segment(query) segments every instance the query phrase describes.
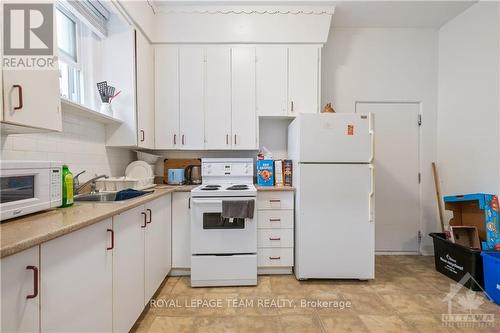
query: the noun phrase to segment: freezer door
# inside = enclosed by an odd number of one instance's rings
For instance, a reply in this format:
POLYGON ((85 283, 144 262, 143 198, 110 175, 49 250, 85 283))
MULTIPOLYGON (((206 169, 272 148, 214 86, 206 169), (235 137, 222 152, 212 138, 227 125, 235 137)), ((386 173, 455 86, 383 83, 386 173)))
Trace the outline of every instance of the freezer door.
POLYGON ((371 165, 359 164, 300 164, 299 169, 300 177, 296 197, 296 224, 295 273, 298 279, 319 278, 360 279, 374 279, 374 222, 373 191, 373 169, 371 165))
POLYGON ((373 158, 373 142, 372 115, 348 114, 304 114, 300 116, 300 149, 300 162, 326 162, 349 163, 370 163, 373 158))

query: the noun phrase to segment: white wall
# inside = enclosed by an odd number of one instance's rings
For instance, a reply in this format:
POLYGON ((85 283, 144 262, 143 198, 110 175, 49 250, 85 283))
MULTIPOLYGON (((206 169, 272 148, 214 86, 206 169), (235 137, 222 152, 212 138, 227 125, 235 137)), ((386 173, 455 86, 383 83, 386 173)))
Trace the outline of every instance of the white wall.
POLYGON ((331 101, 337 112, 354 112, 356 101, 385 102, 398 102, 405 101, 420 102, 423 119, 421 130, 421 148, 422 196, 421 231, 424 236, 421 249, 425 253, 432 252, 432 240, 425 235, 438 229, 437 214, 433 183, 430 164, 436 159, 437 86, 437 65, 438 33, 436 29, 370 28, 335 28, 330 31, 328 43, 323 49, 322 60, 322 105, 331 101))
POLYGON ((95 174, 105 174, 113 176, 119 176, 124 174, 125 168, 136 157, 129 150, 117 148, 105 148, 105 132, 104 125, 85 118, 63 114, 63 133, 57 133, 2 135, 0 143, 1 147, 1 160, 48 160, 61 161, 69 166, 70 170, 75 174, 83 170, 87 170, 86 174, 82 175, 80 179, 85 180, 90 178, 95 174))
POLYGON ((499 92, 500 88, 500 4, 495 2, 482 2, 472 6, 442 27, 439 33, 439 102, 438 125, 438 155, 443 195, 482 192, 498 194, 500 190, 500 116, 499 92))

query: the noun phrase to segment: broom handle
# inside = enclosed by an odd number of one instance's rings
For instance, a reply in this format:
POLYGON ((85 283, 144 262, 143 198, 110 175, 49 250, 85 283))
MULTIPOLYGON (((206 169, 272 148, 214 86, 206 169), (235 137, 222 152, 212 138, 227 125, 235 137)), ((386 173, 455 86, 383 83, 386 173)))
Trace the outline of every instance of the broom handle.
POLYGON ((439 179, 437 167, 435 162, 432 162, 432 167, 434 179, 436 195, 438 204, 439 215, 440 221, 441 229, 443 233, 445 232, 444 223, 444 216, 442 203, 441 198, 441 193, 439 179))

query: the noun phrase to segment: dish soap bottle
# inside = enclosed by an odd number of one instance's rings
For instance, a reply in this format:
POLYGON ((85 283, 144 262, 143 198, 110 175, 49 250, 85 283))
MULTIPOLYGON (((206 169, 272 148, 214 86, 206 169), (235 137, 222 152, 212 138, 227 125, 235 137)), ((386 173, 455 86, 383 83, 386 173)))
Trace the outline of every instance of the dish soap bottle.
POLYGON ((68 166, 67 165, 63 165, 62 170, 62 180, 63 186, 62 205, 59 207, 68 207, 72 205, 73 203, 74 192, 73 191, 73 175, 70 171, 68 166))

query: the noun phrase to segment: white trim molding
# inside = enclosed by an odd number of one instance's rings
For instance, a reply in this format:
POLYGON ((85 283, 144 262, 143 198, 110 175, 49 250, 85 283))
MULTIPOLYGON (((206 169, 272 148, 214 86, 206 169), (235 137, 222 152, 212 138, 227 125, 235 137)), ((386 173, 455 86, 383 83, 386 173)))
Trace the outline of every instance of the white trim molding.
POLYGON ((199 5, 195 6, 191 5, 181 5, 173 6, 170 5, 166 6, 157 7, 158 13, 169 14, 248 14, 246 15, 255 14, 281 14, 285 15, 289 14, 296 15, 302 14, 307 15, 333 15, 335 10, 335 6, 316 6, 312 5, 298 6, 254 5, 239 6, 233 5, 224 6, 204 5, 199 5))

